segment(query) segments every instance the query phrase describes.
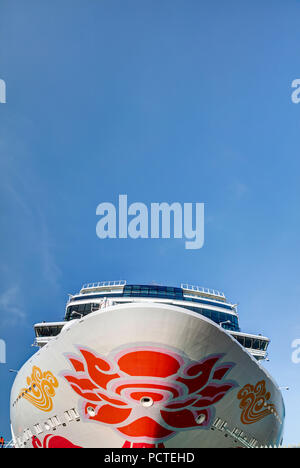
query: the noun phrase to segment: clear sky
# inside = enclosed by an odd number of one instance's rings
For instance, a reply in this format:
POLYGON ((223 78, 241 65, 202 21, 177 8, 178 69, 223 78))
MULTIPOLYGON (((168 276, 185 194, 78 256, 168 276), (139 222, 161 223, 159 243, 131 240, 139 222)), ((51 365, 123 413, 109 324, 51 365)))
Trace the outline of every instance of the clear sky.
POLYGON ((291 82, 300 77, 300 1, 293 0, 0 0, 0 76, 7 84, 7 104, 0 104, 0 210, 1 215, 0 308, 0 337, 7 342, 7 365, 0 365, 0 432, 9 438, 9 396, 13 378, 8 369, 18 369, 33 352, 33 323, 45 320, 62 320, 68 293, 78 292, 83 282, 120 279, 140 283, 154 282, 176 286, 186 282, 223 290, 233 302, 238 302, 242 330, 271 337, 270 362, 265 365, 280 385, 292 388, 284 394, 287 409, 285 444, 300 443, 300 366, 291 362, 291 342, 300 337, 299 299, 300 185, 300 106, 291 102, 291 82), (103 201, 116 203, 119 194, 128 194, 128 202, 202 202, 206 203, 205 244, 202 250, 185 250, 181 240, 101 240, 96 237, 96 206, 103 201))

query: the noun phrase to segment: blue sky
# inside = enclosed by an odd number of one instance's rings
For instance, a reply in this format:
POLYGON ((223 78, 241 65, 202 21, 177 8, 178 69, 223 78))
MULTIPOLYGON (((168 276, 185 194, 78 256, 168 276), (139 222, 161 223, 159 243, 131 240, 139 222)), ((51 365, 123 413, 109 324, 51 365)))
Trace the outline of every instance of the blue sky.
POLYGON ((291 102, 291 82, 300 76, 300 2, 295 0, 183 0, 50 0, 0 0, 0 76, 7 84, 7 104, 0 104, 0 221, 1 225, 0 300, 0 337, 7 342, 7 365, 0 365, 0 432, 9 438, 9 395, 13 377, 8 368, 18 369, 33 351, 33 323, 45 320, 59 320, 63 318, 67 293, 77 292, 84 282, 117 279, 140 283, 154 282, 175 285, 186 282, 224 290, 231 300, 239 303, 240 323, 244 331, 265 334, 272 339, 268 369, 280 385, 292 387, 285 395, 287 411, 285 444, 300 443, 300 367, 291 362, 291 342, 300 336, 299 300, 300 172, 300 107, 291 102), (128 202, 204 202, 206 206, 205 245, 200 251, 185 250, 181 240, 101 240, 96 237, 96 206, 103 201, 117 203, 118 194, 128 194, 128 202))

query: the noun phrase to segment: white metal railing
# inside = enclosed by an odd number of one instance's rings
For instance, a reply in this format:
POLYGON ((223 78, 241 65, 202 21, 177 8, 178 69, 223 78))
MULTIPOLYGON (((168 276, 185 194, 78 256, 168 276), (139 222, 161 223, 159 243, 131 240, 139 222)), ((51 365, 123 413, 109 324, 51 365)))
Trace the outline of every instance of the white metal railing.
POLYGON ((269 445, 271 446, 259 446, 254 448, 259 449, 287 449, 285 448, 292 449, 299 449, 300 447, 300 445, 296 446, 291 445, 286 447, 287 446, 275 446, 269 445))
POLYGON ((99 288, 108 287, 122 287, 126 285, 126 281, 122 280, 118 280, 120 281, 114 281, 100 282, 84 284, 82 288, 82 290, 87 289, 99 288))
POLYGON ((4 447, 5 448, 15 448, 14 442, 12 439, 11 441, 5 444, 4 447))
POLYGON ((36 337, 32 345, 30 346, 40 348, 46 345, 47 344, 56 337, 48 336, 50 337, 36 337))
POLYGON ((218 297, 225 298, 225 294, 217 290, 207 288, 196 286, 191 285, 187 284, 181 284, 181 288, 186 290, 203 293, 211 295, 218 297))

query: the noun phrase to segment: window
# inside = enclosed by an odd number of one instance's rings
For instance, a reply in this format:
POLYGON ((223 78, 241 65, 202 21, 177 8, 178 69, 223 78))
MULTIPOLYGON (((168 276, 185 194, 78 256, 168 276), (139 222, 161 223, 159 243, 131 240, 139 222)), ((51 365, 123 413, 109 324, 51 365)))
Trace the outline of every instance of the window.
POLYGON ((41 434, 43 431, 43 430, 40 424, 36 424, 34 427, 35 430, 37 435, 41 434))
POLYGON ((46 325, 44 326, 36 327, 35 329, 35 333, 37 338, 42 337, 54 337, 59 335, 63 327, 63 325, 54 326, 48 325, 50 326, 46 325))
POLYGON ((89 314, 94 311, 99 309, 100 308, 100 304, 90 303, 85 303, 87 304, 83 304, 70 306, 67 309, 66 319, 67 321, 80 318, 80 315, 84 316, 89 314))
POLYGON ((75 408, 69 410, 64 413, 66 418, 68 422, 74 421, 74 420, 78 421, 80 420, 80 416, 78 412, 75 408))
POLYGON ((245 347, 245 337, 238 337, 238 340, 243 347, 245 347))
POLYGON ((245 339, 245 347, 251 349, 252 347, 252 339, 247 337, 245 339))
POLYGON ((211 312, 212 316, 212 320, 217 323, 220 323, 219 317, 219 313, 214 311, 211 312))
POLYGON ((53 426, 53 427, 57 427, 61 425, 62 424, 59 418, 57 417, 59 416, 53 416, 55 417, 51 418, 51 422, 53 426))
POLYGON ((237 336, 233 335, 234 338, 243 346, 249 349, 264 351, 268 351, 267 350, 269 343, 268 341, 259 339, 241 336, 237 336))
POLYGON ((252 349, 253 348, 255 350, 260 350, 261 348, 261 343, 259 339, 253 339, 252 349))
POLYGON ((48 419, 44 424, 45 429, 48 431, 51 431, 49 430, 53 429, 54 426, 51 420, 52 419, 48 419))
MULTIPOLYGON (((217 311, 213 311, 205 309, 205 305, 209 305, 218 306, 232 311, 232 307, 229 305, 219 301, 211 301, 194 297, 183 296, 183 290, 179 288, 158 286, 146 285, 125 285, 123 291, 123 292, 117 295, 113 294, 101 294, 89 295, 89 299, 103 299, 112 297, 115 299, 122 297, 149 297, 184 301, 186 305, 177 305, 177 306, 186 308, 195 312, 201 314, 219 324, 223 322, 230 321, 230 323, 222 325, 224 329, 232 331, 239 331, 239 327, 238 318, 234 315, 229 313, 217 311), (203 308, 188 305, 190 302, 202 304, 203 308)), ((76 312, 85 315, 99 309, 99 304, 80 304, 76 305, 68 306, 65 320, 67 321, 78 318, 73 312, 76 312)), ((82 300, 82 296, 79 296, 72 299, 74 301, 82 300)))
POLYGON ((216 418, 216 419, 213 424, 213 428, 214 427, 219 430, 222 431, 227 427, 228 423, 225 421, 219 418, 216 418))
POLYGON ((211 311, 203 309, 199 309, 200 313, 205 316, 205 317, 210 319, 212 318, 211 315, 211 311))
POLYGON ((68 411, 67 410, 64 414, 67 421, 70 422, 73 420, 71 413, 68 411))
POLYGON ((80 416, 77 410, 75 409, 71 409, 70 412, 72 416, 72 418, 76 420, 80 420, 80 416))
POLYGON ((224 313, 219 313, 219 318, 220 322, 224 322, 228 320, 228 315, 224 313))
POLYGON ((264 341, 263 340, 261 347, 261 348, 263 351, 267 351, 267 350, 269 343, 270 342, 264 341))

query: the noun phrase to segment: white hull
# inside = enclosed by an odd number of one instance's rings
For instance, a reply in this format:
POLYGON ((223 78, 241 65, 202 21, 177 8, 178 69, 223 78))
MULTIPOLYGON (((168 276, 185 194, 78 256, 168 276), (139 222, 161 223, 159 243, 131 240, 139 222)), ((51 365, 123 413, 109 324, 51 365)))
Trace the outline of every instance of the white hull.
POLYGON ((164 446, 168 448, 227 447, 238 447, 278 445, 282 436, 284 416, 284 406, 280 390, 261 365, 226 332, 217 325, 200 315, 182 308, 155 303, 116 305, 91 314, 80 320, 73 321, 54 339, 31 358, 18 373, 11 393, 11 419, 13 436, 18 447, 35 447, 68 446, 117 448, 139 446, 164 446), (76 422, 76 411, 81 419, 76 422), (36 380, 30 380, 34 373, 36 380))

